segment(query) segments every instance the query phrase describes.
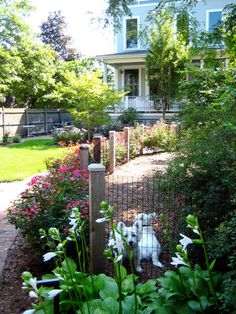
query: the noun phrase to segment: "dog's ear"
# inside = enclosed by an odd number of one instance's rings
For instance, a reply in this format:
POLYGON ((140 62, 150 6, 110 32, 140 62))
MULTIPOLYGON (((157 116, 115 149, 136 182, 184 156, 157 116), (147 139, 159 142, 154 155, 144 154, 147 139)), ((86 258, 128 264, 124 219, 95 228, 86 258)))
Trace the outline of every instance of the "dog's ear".
POLYGON ((154 211, 153 213, 149 213, 148 216, 148 220, 151 221, 155 219, 157 215, 156 214, 154 211))
POLYGON ((143 220, 143 213, 138 213, 135 218, 135 221, 142 220, 143 220))
POLYGON ((123 222, 119 221, 117 225, 117 227, 121 230, 123 230, 125 226, 125 224, 123 222))
POLYGON ((142 228, 142 220, 138 220, 134 222, 133 227, 137 228, 137 229, 139 232, 142 228))

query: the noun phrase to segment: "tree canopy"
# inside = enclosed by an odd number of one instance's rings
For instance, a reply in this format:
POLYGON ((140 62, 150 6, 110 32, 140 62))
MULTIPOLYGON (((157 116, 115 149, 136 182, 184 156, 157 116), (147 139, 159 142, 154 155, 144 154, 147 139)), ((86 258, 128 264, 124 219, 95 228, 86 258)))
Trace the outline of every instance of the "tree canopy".
POLYGON ((41 28, 41 32, 40 37, 43 43, 50 45, 51 49, 55 50, 59 55, 62 60, 67 61, 79 59, 80 56, 76 49, 70 47, 71 43, 71 37, 65 34, 66 29, 67 25, 64 17, 61 13, 61 11, 58 11, 50 13, 46 21, 42 23, 41 28))
POLYGON ((148 55, 147 53, 146 62, 149 82, 152 95, 159 95, 163 108, 163 117, 165 120, 165 112, 170 102, 171 98, 173 99, 176 95, 178 84, 183 75, 183 71, 189 58, 189 49, 182 33, 176 34, 173 23, 173 14, 165 10, 161 15, 156 17, 155 23, 149 29, 147 40, 149 44, 148 55))

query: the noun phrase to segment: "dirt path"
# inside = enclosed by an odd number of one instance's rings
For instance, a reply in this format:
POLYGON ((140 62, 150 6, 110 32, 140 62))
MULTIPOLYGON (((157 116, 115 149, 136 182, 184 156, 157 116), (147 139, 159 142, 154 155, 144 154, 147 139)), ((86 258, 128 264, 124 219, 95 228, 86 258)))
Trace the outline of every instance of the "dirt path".
POLYGON ((141 178, 143 176, 147 177, 152 177, 158 171, 164 171, 166 168, 168 164, 173 157, 173 154, 169 153, 156 153, 158 154, 153 154, 145 155, 138 157, 132 160, 127 163, 120 166, 116 167, 115 176, 124 176, 137 177, 141 178))

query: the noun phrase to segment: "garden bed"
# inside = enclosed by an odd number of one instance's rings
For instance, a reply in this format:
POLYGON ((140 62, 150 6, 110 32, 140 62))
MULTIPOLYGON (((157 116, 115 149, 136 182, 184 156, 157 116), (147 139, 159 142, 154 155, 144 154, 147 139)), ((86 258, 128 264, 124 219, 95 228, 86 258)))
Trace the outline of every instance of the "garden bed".
MULTIPOLYGON (((30 271, 36 278, 41 278, 42 274, 49 272, 42 260, 42 257, 33 253, 33 249, 26 243, 20 233, 16 238, 10 250, 6 261, 0 286, 0 312, 6 314, 18 314, 29 308, 30 308, 31 301, 28 296, 28 293, 22 290, 21 285, 22 287, 21 273, 24 271, 30 271)), ((165 168, 172 155, 170 154, 163 153, 152 155, 139 157, 117 168, 116 175, 126 176, 127 175, 133 176, 137 175, 140 177, 152 177, 155 173, 157 169, 160 170, 165 168)), ((167 257, 163 262, 167 263, 167 257)))

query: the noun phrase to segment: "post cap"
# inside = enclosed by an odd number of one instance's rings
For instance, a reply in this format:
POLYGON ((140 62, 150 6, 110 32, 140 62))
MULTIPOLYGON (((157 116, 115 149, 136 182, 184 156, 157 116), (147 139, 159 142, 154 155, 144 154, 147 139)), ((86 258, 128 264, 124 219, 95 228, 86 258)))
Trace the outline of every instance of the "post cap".
POLYGON ((90 164, 88 167, 89 172, 105 172, 105 166, 102 164, 90 164))

